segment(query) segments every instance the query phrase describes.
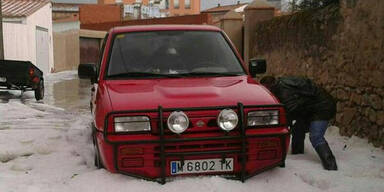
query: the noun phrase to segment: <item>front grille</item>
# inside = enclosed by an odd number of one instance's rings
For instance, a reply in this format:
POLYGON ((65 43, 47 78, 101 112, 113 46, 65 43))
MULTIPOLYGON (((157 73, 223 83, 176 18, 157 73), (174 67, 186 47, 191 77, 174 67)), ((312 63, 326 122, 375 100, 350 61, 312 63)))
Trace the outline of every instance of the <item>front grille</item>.
MULTIPOLYGON (((163 147, 165 147, 165 153, 170 154, 174 153, 193 152, 205 152, 214 151, 235 150, 240 150, 241 148, 241 143, 240 141, 236 141, 230 140, 232 141, 227 141, 223 140, 225 141, 211 141, 188 143, 171 144, 167 144, 163 147)), ((153 148, 155 153, 154 156, 159 158, 160 154, 160 148, 161 147, 157 146, 153 148)))
MULTIPOLYGON (((116 168, 119 172, 124 173, 142 178, 150 178, 164 184, 169 173, 169 161, 173 160, 180 161, 192 159, 215 158, 220 158, 233 157, 238 164, 236 169, 235 178, 244 181, 251 176, 266 168, 284 164, 286 152, 285 142, 279 143, 282 135, 285 139, 287 134, 281 135, 277 134, 268 134, 279 142, 271 141, 268 144, 258 141, 266 139, 266 135, 255 135, 255 129, 248 131, 246 128, 246 114, 253 109, 277 108, 281 110, 281 105, 245 106, 239 102, 237 106, 204 107, 172 109, 170 108, 164 109, 160 106, 155 110, 127 111, 121 111, 107 114, 105 130, 112 125, 110 123, 114 114, 146 115, 150 116, 152 129, 151 134, 147 134, 138 135, 142 139, 137 141, 120 141, 115 137, 110 137, 115 141, 109 141, 108 135, 114 135, 113 133, 105 132, 106 140, 116 146, 124 144, 141 146, 140 143, 144 144, 148 144, 142 155, 137 155, 138 157, 143 156, 144 162, 144 167, 139 169, 126 169, 122 170, 119 166, 119 154, 116 152, 116 168), (170 131, 166 123, 168 116, 173 111, 184 111, 188 116, 191 123, 186 131, 181 134, 175 134, 170 131), (228 108, 235 110, 239 116, 239 126, 230 132, 225 132, 217 126, 216 119, 220 111, 228 108), (256 163, 246 163, 262 159, 271 159, 272 158, 277 158, 266 165, 264 160, 260 164, 256 163), (197 121, 204 121, 204 125, 197 121), (159 168, 153 171, 153 167, 159 168), (144 138, 148 136, 148 140, 144 138), (281 150, 276 146, 280 146, 281 150)), ((132 163, 140 164, 140 160, 132 163)))

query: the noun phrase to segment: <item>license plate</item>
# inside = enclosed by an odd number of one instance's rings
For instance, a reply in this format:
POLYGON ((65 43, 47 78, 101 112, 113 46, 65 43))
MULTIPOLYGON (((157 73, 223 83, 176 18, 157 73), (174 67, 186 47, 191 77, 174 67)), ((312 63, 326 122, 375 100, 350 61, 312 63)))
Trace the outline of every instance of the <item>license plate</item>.
POLYGON ((0 77, 0 82, 6 82, 7 81, 6 77, 0 77))
POLYGON ((181 161, 172 161, 170 162, 171 174, 174 175, 182 174, 199 173, 220 172, 226 172, 233 171, 233 166, 234 166, 233 162, 233 158, 225 158, 225 161, 221 161, 224 159, 214 159, 192 160, 186 160, 185 159, 183 167, 181 161))

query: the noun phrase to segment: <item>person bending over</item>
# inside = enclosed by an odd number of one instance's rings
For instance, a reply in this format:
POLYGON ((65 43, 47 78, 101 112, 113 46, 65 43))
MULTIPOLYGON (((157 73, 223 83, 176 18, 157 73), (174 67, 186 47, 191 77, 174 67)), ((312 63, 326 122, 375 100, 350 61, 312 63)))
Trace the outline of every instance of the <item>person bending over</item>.
POLYGON ((276 78, 272 76, 265 76, 259 82, 272 92, 280 101, 284 105, 287 112, 287 117, 290 122, 295 122, 292 126, 291 131, 292 129, 292 154, 304 154, 304 141, 306 132, 309 132, 310 141, 320 158, 324 169, 329 170, 337 170, 337 166, 335 158, 324 136, 328 126, 329 120, 335 116, 336 112, 336 104, 331 95, 327 93, 324 89, 318 86, 309 79, 300 77, 284 77, 276 78))

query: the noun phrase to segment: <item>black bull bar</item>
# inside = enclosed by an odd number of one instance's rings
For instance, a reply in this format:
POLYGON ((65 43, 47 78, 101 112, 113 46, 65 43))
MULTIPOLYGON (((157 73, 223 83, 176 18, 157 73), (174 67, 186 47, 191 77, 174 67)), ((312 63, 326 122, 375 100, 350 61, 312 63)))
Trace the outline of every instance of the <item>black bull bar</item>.
MULTIPOLYGON (((246 136, 246 126, 244 112, 244 108, 262 108, 283 107, 283 104, 267 105, 252 105, 244 106, 241 102, 236 106, 201 107, 185 108, 164 108, 160 106, 156 109, 150 110, 140 110, 118 111, 111 112, 106 115, 103 134, 106 142, 112 145, 114 150, 114 163, 116 171, 121 174, 146 180, 158 182, 161 184, 166 184, 166 157, 171 156, 180 156, 183 160, 185 156, 215 154, 223 155, 224 158, 227 153, 235 153, 240 154, 241 160, 241 173, 227 178, 237 180, 242 182, 258 174, 267 170, 278 166, 285 167, 285 163, 287 152, 286 139, 290 134, 290 132, 284 133, 266 134, 246 136), (182 111, 220 110, 224 109, 237 109, 239 114, 239 121, 238 126, 241 130, 239 136, 232 136, 226 135, 214 137, 190 138, 175 138, 167 139, 164 135, 164 123, 163 112, 182 111), (147 140, 121 141, 117 142, 108 140, 108 135, 113 135, 113 133, 108 133, 108 120, 111 115, 133 113, 152 113, 157 111, 158 115, 158 126, 160 134, 159 140, 147 140), (117 147, 122 144, 159 144, 160 150, 160 178, 151 178, 140 175, 129 173, 119 170, 118 165, 118 152, 117 147), (262 138, 264 137, 279 137, 281 141, 282 156, 282 160, 277 163, 259 170, 252 174, 246 174, 246 138, 262 138), (165 144, 169 143, 218 140, 229 140, 227 139, 241 140, 241 150, 227 150, 199 152, 181 152, 165 153, 165 144)), ((278 127, 287 126, 282 124, 275 126, 278 127)))

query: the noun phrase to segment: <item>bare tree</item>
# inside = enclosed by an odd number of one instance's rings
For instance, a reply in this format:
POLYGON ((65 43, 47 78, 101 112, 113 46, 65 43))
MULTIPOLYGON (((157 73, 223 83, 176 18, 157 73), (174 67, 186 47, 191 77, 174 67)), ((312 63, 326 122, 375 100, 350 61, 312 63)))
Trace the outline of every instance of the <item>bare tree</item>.
POLYGON ((325 7, 331 4, 339 4, 339 0, 301 0, 300 4, 299 2, 299 7, 301 10, 316 9, 325 7))
POLYGON ((299 0, 286 0, 283 4, 283 10, 284 12, 293 13, 297 11, 298 11, 298 6, 299 0))
POLYGON ((293 13, 298 11, 314 9, 322 8, 327 6, 331 4, 338 4, 340 0, 286 0, 283 5, 283 10, 288 13, 293 13))

